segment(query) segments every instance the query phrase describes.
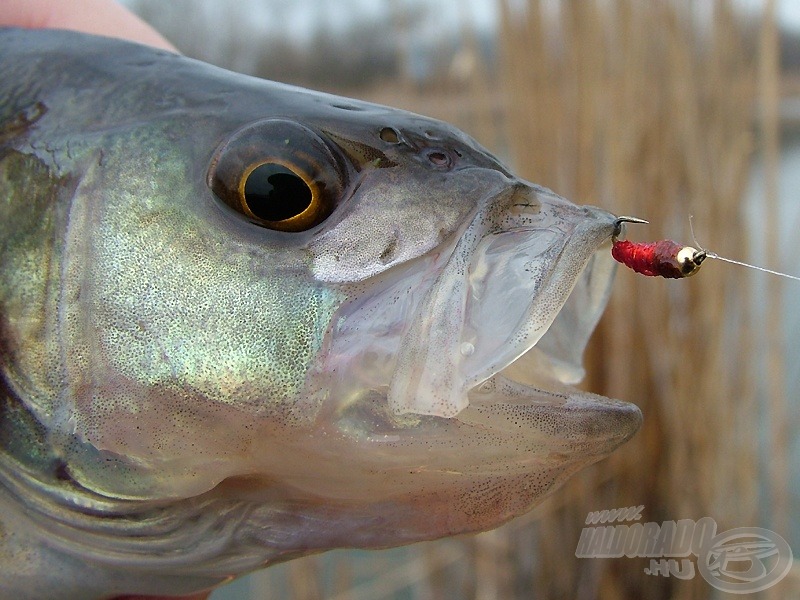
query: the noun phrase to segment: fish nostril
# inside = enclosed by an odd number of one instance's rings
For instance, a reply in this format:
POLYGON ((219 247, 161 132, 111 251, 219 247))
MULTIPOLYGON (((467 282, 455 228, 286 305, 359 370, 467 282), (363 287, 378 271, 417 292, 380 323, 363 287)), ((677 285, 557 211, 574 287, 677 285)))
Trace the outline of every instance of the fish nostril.
POLYGON ((398 131, 391 127, 385 127, 380 130, 379 137, 384 141, 389 143, 396 144, 400 142, 400 136, 398 131))
POLYGON ((427 158, 435 167, 443 169, 450 168, 452 165, 452 160, 449 154, 441 150, 432 150, 427 153, 427 158))

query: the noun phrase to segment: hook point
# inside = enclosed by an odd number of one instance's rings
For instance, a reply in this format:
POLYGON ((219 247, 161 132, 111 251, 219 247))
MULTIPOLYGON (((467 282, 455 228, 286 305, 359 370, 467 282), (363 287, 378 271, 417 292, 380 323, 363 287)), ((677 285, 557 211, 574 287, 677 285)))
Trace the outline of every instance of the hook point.
POLYGON ((616 238, 621 235, 622 231, 622 227, 624 223, 649 224, 649 221, 635 217, 629 216, 618 216, 614 223, 614 233, 613 237, 616 238))

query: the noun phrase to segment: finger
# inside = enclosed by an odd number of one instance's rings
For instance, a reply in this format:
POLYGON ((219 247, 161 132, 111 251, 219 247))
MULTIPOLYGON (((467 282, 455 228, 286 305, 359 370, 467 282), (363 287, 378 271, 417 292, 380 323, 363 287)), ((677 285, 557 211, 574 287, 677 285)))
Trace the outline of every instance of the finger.
POLYGON ((124 7, 112 0, 72 0, 68 2, 55 2, 51 0, 3 0, 0 4, 0 25, 28 28, 46 28, 67 29, 100 35, 125 39, 176 52, 176 48, 155 30, 124 7))

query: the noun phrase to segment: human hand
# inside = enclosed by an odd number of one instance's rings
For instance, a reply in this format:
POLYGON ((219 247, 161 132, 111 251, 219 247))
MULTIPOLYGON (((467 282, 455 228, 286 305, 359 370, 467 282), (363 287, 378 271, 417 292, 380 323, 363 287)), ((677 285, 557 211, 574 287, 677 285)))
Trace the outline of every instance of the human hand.
POLYGON ((72 0, 68 1, 40 0, 1 0, 0 5, 0 26, 20 27, 33 29, 46 28, 75 30, 81 32, 120 38, 175 52, 176 48, 151 27, 124 7, 112 0, 72 0))

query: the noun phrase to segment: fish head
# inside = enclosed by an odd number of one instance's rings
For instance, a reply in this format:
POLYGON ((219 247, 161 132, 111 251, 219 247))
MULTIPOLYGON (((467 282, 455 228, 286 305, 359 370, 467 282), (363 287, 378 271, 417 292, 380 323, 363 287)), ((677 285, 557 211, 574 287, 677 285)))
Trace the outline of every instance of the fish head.
POLYGON ((56 252, 58 291, 41 329, 41 349, 8 376, 15 389, 38 386, 37 400, 28 402, 62 464, 60 476, 101 504, 111 501, 214 510, 220 520, 236 518, 241 533, 231 536, 256 557, 245 567, 334 547, 383 547, 495 527, 529 509, 577 470, 604 457, 636 432, 642 416, 635 406, 579 390, 583 349, 608 300, 614 269, 609 249, 617 217, 601 209, 573 204, 549 190, 516 177, 497 158, 459 130, 444 123, 402 111, 231 74, 187 59, 121 44, 105 51, 90 75, 101 80, 92 107, 59 101, 63 88, 42 99, 46 109, 17 148, 71 181, 68 208, 52 217, 62 226, 63 249, 56 252), (42 356, 53 357, 55 376, 39 377, 42 356))
POLYGON ((135 216, 129 206, 97 261, 93 278, 99 289, 130 287, 121 294, 98 297, 92 315, 103 315, 90 343, 103 349, 91 363, 89 394, 77 395, 70 417, 82 439, 106 453, 137 460, 133 488, 119 487, 116 462, 110 479, 92 462, 84 472, 91 488, 122 495, 187 497, 212 490, 247 489, 247 499, 279 495, 283 502, 339 507, 340 513, 397 515, 369 528, 367 544, 388 545, 397 534, 405 541, 489 528, 525 511, 574 471, 604 456, 632 435, 639 423, 639 409, 569 387, 582 377, 581 351, 607 300, 613 269, 608 247, 616 217, 600 209, 576 206, 548 190, 516 178, 488 152, 454 127, 425 118, 371 105, 318 100, 304 116, 258 118, 231 131, 198 166, 181 169, 190 174, 206 169, 190 195, 150 198, 150 203, 184 204, 174 218, 153 218, 152 207, 135 216), (271 192, 276 196, 306 193, 295 214, 273 214, 264 197, 246 190, 263 166, 281 172, 297 190, 271 192), (114 418, 97 419, 96 397, 114 409, 114 418))

